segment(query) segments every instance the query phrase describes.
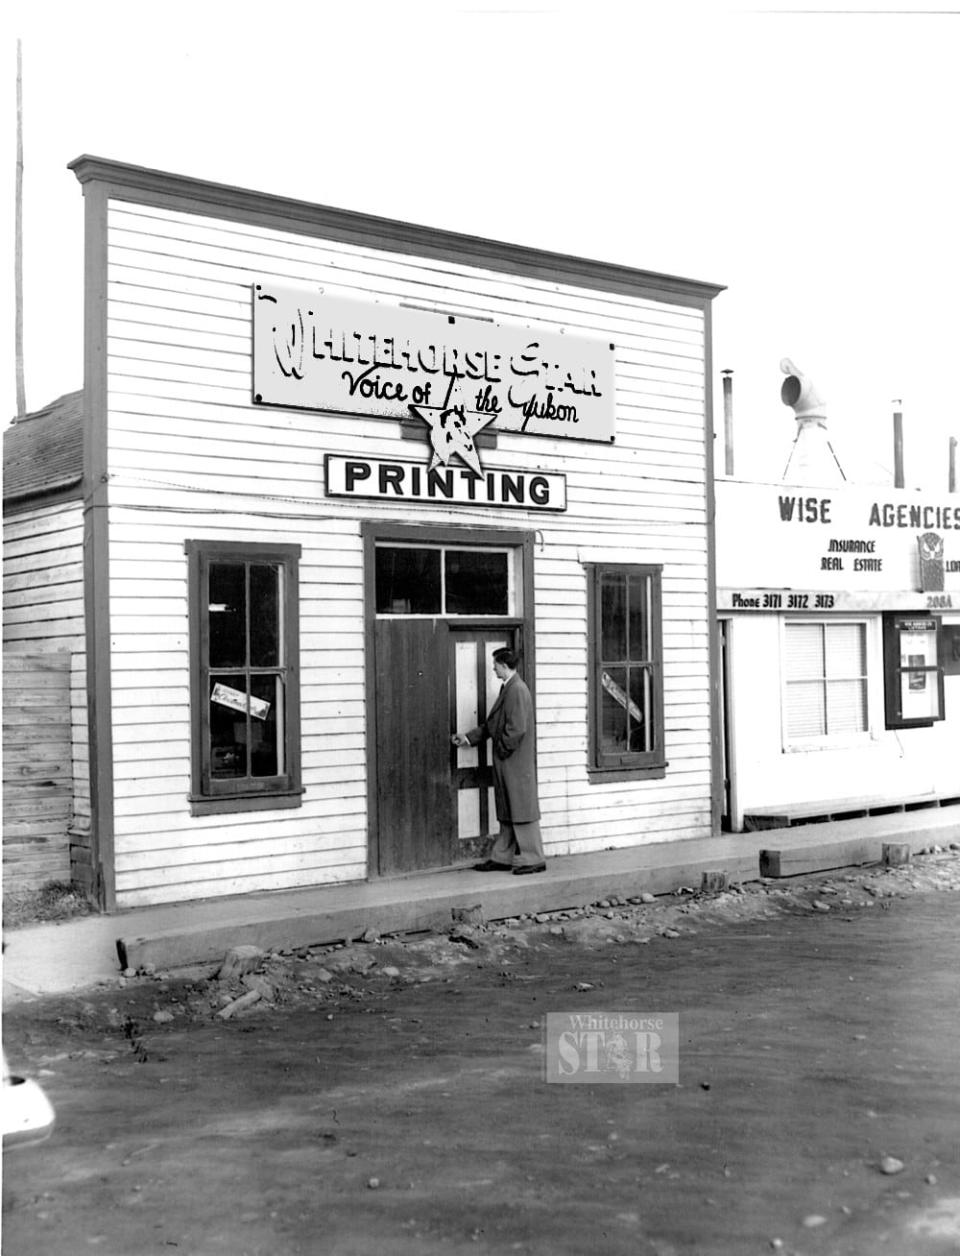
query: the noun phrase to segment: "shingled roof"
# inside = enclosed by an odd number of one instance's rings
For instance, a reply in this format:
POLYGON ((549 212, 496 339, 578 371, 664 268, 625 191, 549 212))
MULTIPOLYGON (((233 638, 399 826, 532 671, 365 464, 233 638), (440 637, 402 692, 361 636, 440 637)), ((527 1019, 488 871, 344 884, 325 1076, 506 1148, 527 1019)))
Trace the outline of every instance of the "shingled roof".
POLYGON ((83 394, 82 390, 63 395, 45 407, 14 421, 3 433, 3 501, 5 505, 53 493, 79 496, 83 470, 83 394), (66 492, 76 488, 76 495, 66 492))

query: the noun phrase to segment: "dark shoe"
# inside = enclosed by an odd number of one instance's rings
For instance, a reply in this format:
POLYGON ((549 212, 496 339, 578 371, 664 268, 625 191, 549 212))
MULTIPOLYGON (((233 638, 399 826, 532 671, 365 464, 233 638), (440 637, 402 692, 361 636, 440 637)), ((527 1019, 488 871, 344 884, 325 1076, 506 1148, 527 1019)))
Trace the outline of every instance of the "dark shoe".
POLYGON ((538 873, 545 871, 546 867, 545 863, 537 865, 522 865, 514 866, 512 870, 514 875, 524 875, 538 873))
POLYGON ((511 871, 512 865, 503 864, 490 860, 485 861, 474 865, 473 870, 481 872, 511 871))

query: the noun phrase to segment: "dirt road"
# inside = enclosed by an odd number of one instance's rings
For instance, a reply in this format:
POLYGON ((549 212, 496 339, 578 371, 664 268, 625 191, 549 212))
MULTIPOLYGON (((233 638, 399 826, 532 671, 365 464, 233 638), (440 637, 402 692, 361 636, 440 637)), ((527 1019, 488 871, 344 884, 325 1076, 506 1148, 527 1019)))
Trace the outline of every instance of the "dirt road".
POLYGON ((467 920, 450 937, 378 940, 288 955, 237 957, 252 970, 224 981, 205 974, 145 975, 94 995, 18 1006, 5 1017, 5 1041, 13 1063, 39 1077, 58 1110, 53 1139, 5 1158, 4 1256, 150 1256, 177 1251, 196 1256, 445 1255, 462 1252, 744 1256, 761 1253, 933 1256, 960 1251, 960 1105, 957 1082, 960 856, 946 851, 890 872, 872 870, 747 887, 710 898, 689 894, 489 927, 467 920), (543 1016, 556 1012, 679 1013, 680 1084, 547 1084, 544 1079, 543 1016))

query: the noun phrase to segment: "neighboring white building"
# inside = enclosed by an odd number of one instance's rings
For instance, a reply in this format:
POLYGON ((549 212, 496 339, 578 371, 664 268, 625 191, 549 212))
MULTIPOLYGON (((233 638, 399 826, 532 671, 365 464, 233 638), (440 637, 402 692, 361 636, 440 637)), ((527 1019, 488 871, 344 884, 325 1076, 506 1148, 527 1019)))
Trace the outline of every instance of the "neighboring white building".
POLYGON ((821 423, 800 430, 797 454, 790 463, 807 467, 810 482, 752 483, 718 479, 716 484, 718 590, 725 717, 725 826, 736 831, 798 820, 960 801, 960 496, 844 483, 821 423))
POLYGON ((83 567, 90 777, 89 856, 103 905, 112 908, 359 880, 472 861, 495 826, 485 752, 453 749, 449 732, 482 717, 492 698, 491 651, 510 641, 536 699, 542 826, 548 856, 711 835, 720 823, 719 706, 715 689, 710 310, 717 286, 437 231, 86 157, 71 164, 85 191, 87 308, 84 395, 83 567))

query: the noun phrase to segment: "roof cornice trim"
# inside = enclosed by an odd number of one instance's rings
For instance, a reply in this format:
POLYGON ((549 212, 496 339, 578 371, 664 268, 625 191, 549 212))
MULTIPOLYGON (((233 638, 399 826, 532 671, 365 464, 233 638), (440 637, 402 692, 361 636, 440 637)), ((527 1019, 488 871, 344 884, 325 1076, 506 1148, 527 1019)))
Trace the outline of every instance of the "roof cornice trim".
POLYGON ((123 163, 84 154, 67 164, 82 185, 102 184, 112 199, 134 201, 190 213, 207 214, 288 230, 293 229, 309 235, 411 255, 429 256, 588 288, 656 298, 702 308, 725 288, 721 285, 542 250, 316 204, 123 163))

